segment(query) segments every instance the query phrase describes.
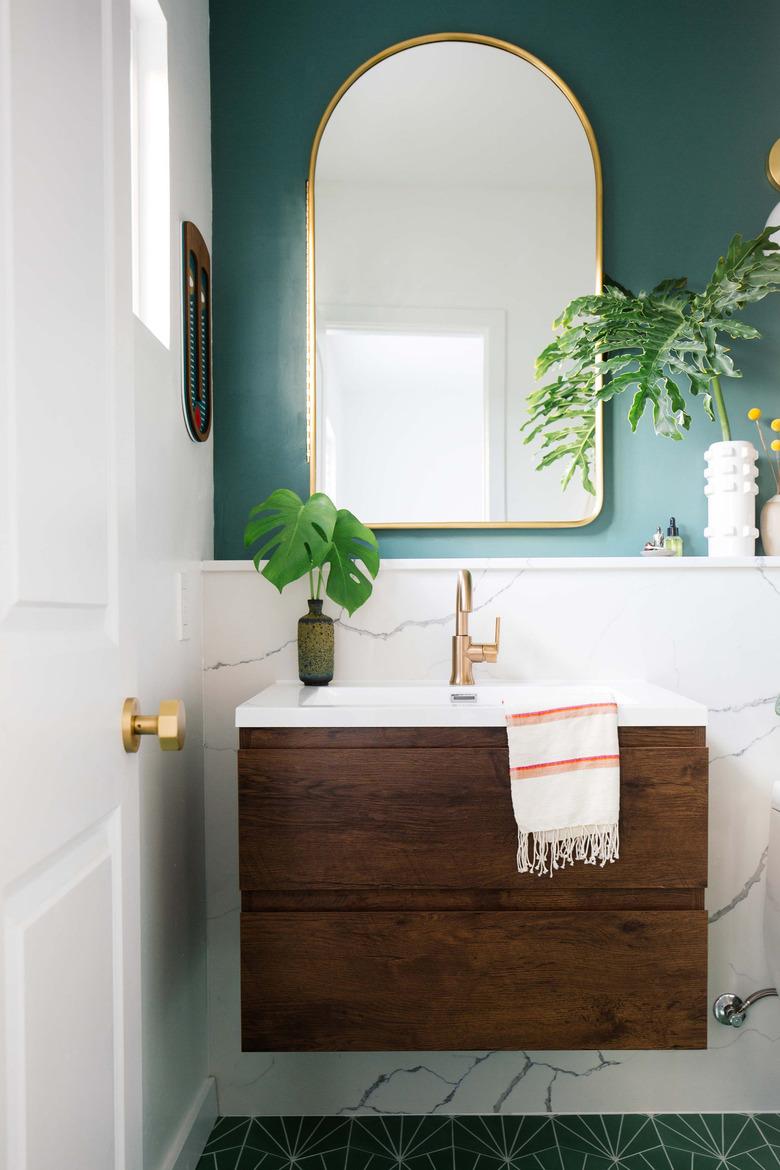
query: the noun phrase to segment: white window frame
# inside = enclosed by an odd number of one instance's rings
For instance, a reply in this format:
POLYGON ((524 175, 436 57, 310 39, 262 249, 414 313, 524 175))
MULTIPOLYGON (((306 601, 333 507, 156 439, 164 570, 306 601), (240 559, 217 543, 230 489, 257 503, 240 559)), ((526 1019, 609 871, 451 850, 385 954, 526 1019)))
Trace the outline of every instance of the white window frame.
MULTIPOLYGON (((436 335, 481 335, 484 339, 485 433, 488 442, 484 462, 483 515, 485 520, 505 520, 507 511, 506 488, 506 311, 499 309, 376 306, 372 305, 326 305, 317 305, 317 327, 318 337, 330 329, 436 335)), ((316 389, 316 417, 323 421, 326 416, 327 379, 318 342, 316 389)), ((324 490, 322 478, 326 469, 323 426, 319 426, 316 437, 316 490, 324 490)))

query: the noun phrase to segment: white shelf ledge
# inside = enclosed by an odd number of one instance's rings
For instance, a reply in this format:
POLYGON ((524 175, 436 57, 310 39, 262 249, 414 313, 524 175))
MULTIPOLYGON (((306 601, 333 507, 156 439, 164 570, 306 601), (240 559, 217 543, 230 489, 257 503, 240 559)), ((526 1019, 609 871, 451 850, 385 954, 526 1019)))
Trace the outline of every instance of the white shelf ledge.
MULTIPOLYGON (((780 571, 780 557, 719 558, 693 557, 645 558, 637 555, 633 557, 495 558, 478 558, 466 556, 459 558, 383 558, 381 565, 381 573, 412 571, 445 571, 449 573, 460 569, 504 571, 607 571, 640 571, 647 572, 700 571, 716 569, 743 570, 767 570, 780 571)), ((252 560, 209 560, 201 563, 202 571, 210 573, 255 572, 252 560)))

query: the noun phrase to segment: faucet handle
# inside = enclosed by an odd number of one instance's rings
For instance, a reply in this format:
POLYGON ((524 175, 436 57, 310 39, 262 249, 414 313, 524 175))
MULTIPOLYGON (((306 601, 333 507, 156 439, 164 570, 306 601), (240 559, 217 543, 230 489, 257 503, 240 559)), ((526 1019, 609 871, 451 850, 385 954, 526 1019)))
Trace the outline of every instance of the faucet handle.
POLYGON ((501 620, 498 616, 495 620, 495 628, 494 643, 488 643, 483 646, 484 661, 491 662, 497 661, 500 645, 500 628, 501 620))

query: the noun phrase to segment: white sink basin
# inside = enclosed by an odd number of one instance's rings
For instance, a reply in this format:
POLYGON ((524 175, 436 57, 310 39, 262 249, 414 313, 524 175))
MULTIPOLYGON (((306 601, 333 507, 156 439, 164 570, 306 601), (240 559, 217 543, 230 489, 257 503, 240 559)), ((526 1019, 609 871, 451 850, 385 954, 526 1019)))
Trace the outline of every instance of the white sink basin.
POLYGON ((456 687, 438 683, 394 682, 372 684, 341 682, 324 687, 307 687, 297 682, 276 682, 236 708, 236 727, 357 727, 424 726, 503 726, 507 710, 538 705, 540 709, 560 702, 575 701, 585 687, 611 693, 618 704, 618 719, 621 726, 707 726, 706 707, 648 682, 638 681, 572 683, 568 682, 530 683, 491 681, 468 687, 456 687))

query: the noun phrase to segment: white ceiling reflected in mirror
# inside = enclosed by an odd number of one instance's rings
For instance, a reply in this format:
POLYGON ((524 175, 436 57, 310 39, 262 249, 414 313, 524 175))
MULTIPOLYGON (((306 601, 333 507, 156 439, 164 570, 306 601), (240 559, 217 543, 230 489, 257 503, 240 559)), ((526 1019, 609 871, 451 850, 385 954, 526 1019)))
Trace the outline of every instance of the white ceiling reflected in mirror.
POLYGON ((594 497, 574 483, 564 492, 560 485, 562 465, 538 472, 539 447, 523 443, 527 394, 535 387, 533 362, 551 338, 551 324, 571 298, 601 288, 601 175, 596 144, 585 114, 562 80, 523 50, 485 38, 444 35, 398 45, 366 64, 342 86, 325 113, 313 146, 309 184, 309 357, 312 489, 324 491, 375 527, 571 526, 589 523, 601 510, 602 446, 597 442, 594 497))

